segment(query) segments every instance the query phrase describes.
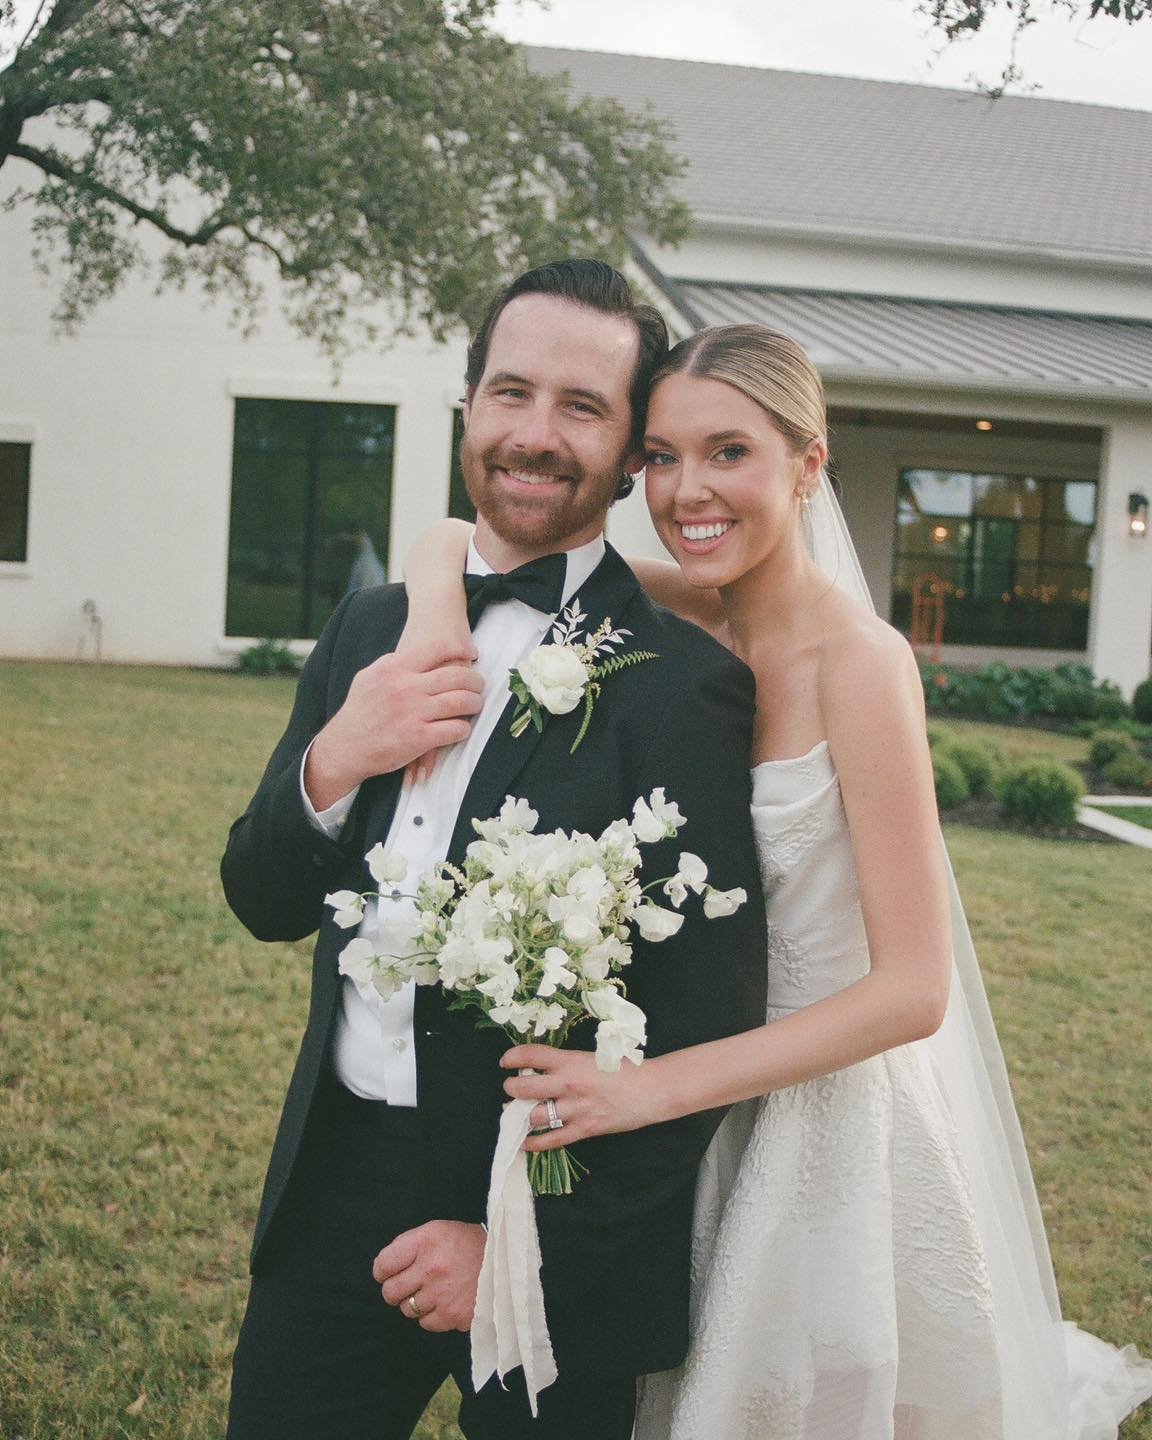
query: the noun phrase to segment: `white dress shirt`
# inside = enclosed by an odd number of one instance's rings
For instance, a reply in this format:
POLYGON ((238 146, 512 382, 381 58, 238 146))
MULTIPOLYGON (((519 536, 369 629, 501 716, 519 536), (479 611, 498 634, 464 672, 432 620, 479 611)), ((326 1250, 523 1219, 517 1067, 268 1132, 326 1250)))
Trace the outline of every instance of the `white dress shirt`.
MULTIPOLYGON (((384 844, 407 859, 411 881, 447 855, 460 808, 475 768, 509 700, 508 674, 543 640, 555 619, 516 600, 489 603, 472 633, 478 656, 476 665, 485 683, 482 711, 474 719, 468 740, 440 750, 431 776, 415 785, 405 780, 384 844)), ((334 1072, 346 1087, 360 1097, 410 1107, 418 1104, 413 1024, 415 982, 409 982, 387 1002, 372 988, 362 992, 345 976, 333 1051, 334 1072)), ((603 536, 568 553, 563 599, 565 605, 596 568, 606 551, 603 536)), ((337 838, 355 799, 355 790, 318 815, 304 790, 302 763, 300 781, 305 808, 314 825, 332 838, 337 838)), ((368 904, 358 934, 374 940, 376 935, 377 906, 368 904)), ((472 544, 468 552, 467 573, 490 574, 492 570, 472 544)), ((400 916, 414 913, 414 901, 401 897, 391 901, 400 916)), ((396 889, 411 892, 415 885, 406 882, 396 889)))

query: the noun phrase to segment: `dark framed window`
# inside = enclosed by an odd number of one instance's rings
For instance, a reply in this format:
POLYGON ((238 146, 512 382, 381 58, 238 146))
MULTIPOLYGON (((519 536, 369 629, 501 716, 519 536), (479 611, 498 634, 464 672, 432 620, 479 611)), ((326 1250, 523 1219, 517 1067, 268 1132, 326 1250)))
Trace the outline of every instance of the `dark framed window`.
POLYGON ((31 444, 0 441, 0 562, 23 562, 27 560, 28 513, 29 509, 31 444))
POLYGON ((263 399, 237 399, 235 411, 226 626, 228 636, 315 638, 339 601, 351 589, 385 580, 390 523, 395 407, 263 399))
POLYGON ((452 421, 451 459, 448 514, 452 517, 474 522, 476 518, 476 510, 467 492, 460 461, 460 446, 463 435, 463 410, 454 408, 452 421))
POLYGON ((898 492, 893 588, 893 623, 906 629, 911 625, 914 592, 934 590, 944 596, 944 642, 1078 650, 1086 648, 1092 582, 1097 490, 1096 481, 911 468, 901 472, 898 492))

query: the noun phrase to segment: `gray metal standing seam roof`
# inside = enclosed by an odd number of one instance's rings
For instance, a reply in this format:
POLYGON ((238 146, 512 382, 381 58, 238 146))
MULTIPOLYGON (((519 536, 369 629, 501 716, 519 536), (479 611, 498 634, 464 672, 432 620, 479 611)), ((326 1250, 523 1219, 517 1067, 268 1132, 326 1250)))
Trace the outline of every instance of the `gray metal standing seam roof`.
POLYGON ((525 47, 525 59, 540 74, 569 73, 575 92, 650 109, 670 124, 676 148, 690 166, 679 191, 698 219, 840 235, 1083 256, 1100 262, 1152 264, 1152 113, 1028 97, 1004 97, 993 102, 975 93, 919 85, 598 52, 525 47))
POLYGON ((1152 323, 1028 310, 681 281, 675 287, 702 326, 750 322, 767 324, 792 336, 804 346, 826 380, 884 381, 910 385, 998 390, 1063 396, 1088 394, 1113 399, 1152 399, 1152 323))

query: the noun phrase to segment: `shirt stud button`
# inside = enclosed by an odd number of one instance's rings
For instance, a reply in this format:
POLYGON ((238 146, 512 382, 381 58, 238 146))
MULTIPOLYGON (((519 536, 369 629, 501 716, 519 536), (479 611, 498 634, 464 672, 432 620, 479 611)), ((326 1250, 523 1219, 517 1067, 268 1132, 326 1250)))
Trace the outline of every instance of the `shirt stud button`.
POLYGON ((417 815, 413 817, 413 825, 417 827, 422 826, 424 820, 422 815, 417 815))

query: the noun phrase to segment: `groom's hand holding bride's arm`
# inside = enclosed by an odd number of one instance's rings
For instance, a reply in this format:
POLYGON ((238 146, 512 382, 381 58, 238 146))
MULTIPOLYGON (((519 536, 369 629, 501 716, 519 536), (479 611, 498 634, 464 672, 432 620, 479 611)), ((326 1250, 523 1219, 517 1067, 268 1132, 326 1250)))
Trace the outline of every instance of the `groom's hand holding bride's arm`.
POLYGON ((472 718, 482 709, 483 681, 451 641, 430 641, 385 654, 359 671, 352 681, 346 699, 313 741, 304 768, 304 786, 315 811, 324 811, 371 776, 393 773, 427 752, 467 740, 472 718))

